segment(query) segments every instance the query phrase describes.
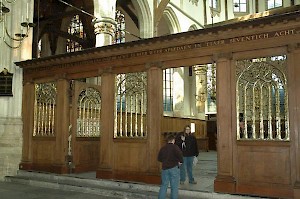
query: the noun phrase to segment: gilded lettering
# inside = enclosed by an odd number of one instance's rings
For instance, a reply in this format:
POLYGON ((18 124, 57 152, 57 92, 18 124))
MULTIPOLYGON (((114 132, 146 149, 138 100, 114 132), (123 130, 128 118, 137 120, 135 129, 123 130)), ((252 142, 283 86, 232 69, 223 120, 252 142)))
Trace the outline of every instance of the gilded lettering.
POLYGON ((295 34, 294 30, 295 32, 295 29, 291 29, 293 30, 287 30, 276 32, 275 31, 274 37, 277 37, 282 36, 295 34))
POLYGON ((180 47, 176 47, 177 52, 178 51, 183 50, 185 50, 185 46, 178 46, 180 47))
POLYGON ((221 45, 225 43, 225 41, 223 40, 215 40, 217 41, 212 41, 206 42, 206 46, 212 46, 221 45))
POLYGON ((201 48, 202 47, 201 43, 197 43, 193 45, 195 46, 193 47, 197 48, 201 48))
POLYGON ((235 41, 234 37, 233 39, 232 37, 229 41, 229 43, 234 43, 235 41))

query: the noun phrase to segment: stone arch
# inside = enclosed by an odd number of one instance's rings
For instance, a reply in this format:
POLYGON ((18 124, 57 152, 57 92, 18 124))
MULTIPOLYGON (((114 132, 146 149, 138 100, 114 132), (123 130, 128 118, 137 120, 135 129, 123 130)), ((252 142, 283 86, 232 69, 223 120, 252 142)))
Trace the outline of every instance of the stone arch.
POLYGON ((188 30, 189 31, 197 30, 198 29, 196 25, 194 24, 190 26, 188 30))
POLYGON ((140 35, 141 38, 148 38, 153 37, 153 19, 149 4, 147 0, 133 0, 132 2, 136 10, 139 23, 140 35))
POLYGON ((165 11, 164 9, 163 17, 165 20, 169 28, 171 34, 177 33, 181 32, 181 29, 180 24, 177 17, 175 12, 174 11, 171 7, 166 7, 165 11))

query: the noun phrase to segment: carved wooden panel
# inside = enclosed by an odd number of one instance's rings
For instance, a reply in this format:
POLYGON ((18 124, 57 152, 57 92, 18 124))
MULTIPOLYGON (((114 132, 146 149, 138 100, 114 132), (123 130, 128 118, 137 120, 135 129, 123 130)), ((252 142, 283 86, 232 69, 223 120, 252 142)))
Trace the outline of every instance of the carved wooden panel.
POLYGON ((115 169, 118 172, 122 171, 125 172, 137 172, 137 173, 141 172, 145 172, 147 170, 147 166, 146 168, 148 158, 147 157, 147 151, 146 142, 127 142, 124 140, 121 142, 116 142, 115 145, 114 163, 115 169))
POLYGON ((238 154, 238 183, 250 183, 252 184, 261 183, 290 184, 291 184, 291 177, 290 158, 289 147, 265 146, 250 146, 246 147, 242 146, 244 147, 239 147, 238 154))
POLYGON ((33 151, 33 163, 36 164, 52 164, 54 159, 55 147, 55 139, 51 140, 47 139, 35 139, 33 142, 33 147, 32 145, 33 151))

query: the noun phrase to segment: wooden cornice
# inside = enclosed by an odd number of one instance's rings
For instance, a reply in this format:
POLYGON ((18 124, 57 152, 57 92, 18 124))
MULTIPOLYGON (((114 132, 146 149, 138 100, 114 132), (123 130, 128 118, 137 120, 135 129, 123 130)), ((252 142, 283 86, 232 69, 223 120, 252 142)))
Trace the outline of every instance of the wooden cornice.
MULTIPOLYGON (((201 42, 206 42, 221 48, 221 46, 217 44, 222 40, 229 40, 232 35, 236 38, 246 36, 245 33, 251 35, 264 33, 264 27, 268 26, 278 30, 285 25, 287 29, 287 24, 290 23, 296 24, 300 23, 300 6, 296 6, 294 11, 289 11, 291 12, 262 17, 247 21, 239 21, 234 23, 211 27, 209 28, 159 37, 140 40, 131 42, 88 49, 76 52, 57 55, 36 59, 18 62, 14 63, 25 70, 39 70, 43 68, 55 67, 64 68, 72 67, 72 65, 90 65, 93 63, 97 65, 106 65, 110 67, 114 64, 120 66, 124 63, 122 60, 134 57, 140 57, 144 55, 150 55, 149 53, 155 52, 158 53, 162 50, 166 51, 166 53, 174 52, 171 48, 179 48, 177 49, 188 47, 188 45, 201 45, 201 42)), ((300 35, 299 27, 297 27, 295 34, 300 35)), ((161 55, 157 61, 162 61, 164 55, 161 55)), ((272 29, 268 28, 268 32, 272 29)))

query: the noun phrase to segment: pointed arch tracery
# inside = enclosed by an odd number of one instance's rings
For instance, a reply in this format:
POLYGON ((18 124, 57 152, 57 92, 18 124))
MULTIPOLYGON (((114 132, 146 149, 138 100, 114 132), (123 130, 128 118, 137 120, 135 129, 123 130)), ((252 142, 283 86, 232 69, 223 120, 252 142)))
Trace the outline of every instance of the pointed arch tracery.
POLYGON ((179 21, 177 16, 176 15, 176 14, 172 8, 168 6, 164 11, 163 16, 166 22, 167 23, 171 34, 181 32, 181 29, 179 21))

